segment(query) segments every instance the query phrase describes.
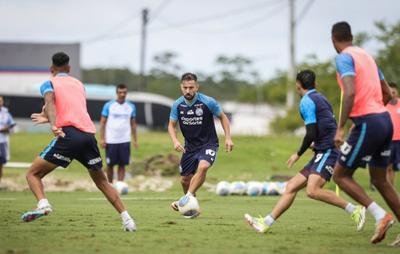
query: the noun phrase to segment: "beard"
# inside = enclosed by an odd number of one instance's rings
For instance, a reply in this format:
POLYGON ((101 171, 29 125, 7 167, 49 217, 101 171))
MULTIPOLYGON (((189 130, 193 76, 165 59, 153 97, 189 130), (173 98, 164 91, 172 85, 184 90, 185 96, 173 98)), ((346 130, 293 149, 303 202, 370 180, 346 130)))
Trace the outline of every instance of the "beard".
POLYGON ((193 99, 194 97, 194 95, 189 94, 185 94, 184 96, 186 100, 190 100, 189 101, 193 99))

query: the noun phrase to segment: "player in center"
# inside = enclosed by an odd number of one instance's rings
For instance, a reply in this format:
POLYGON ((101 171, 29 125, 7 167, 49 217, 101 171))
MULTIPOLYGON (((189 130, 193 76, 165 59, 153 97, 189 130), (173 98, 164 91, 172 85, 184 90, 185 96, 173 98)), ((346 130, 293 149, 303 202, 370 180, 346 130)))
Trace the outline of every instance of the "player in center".
MULTIPOLYGON (((230 124, 228 119, 215 99, 198 92, 199 86, 196 75, 192 73, 184 73, 181 79, 181 90, 183 95, 174 103, 171 110, 168 131, 173 143, 175 150, 183 153, 180 164, 180 172, 183 191, 186 196, 195 196, 197 190, 201 187, 205 180, 208 169, 212 166, 215 161, 219 144, 214 122, 214 116, 220 119, 225 135, 225 150, 228 152, 232 151, 234 145, 231 138, 230 131, 230 124), (176 132, 177 122, 185 139, 185 144, 183 145, 179 142, 176 132)), ((172 210, 178 211, 178 201, 174 201, 171 205, 172 210)), ((199 213, 192 216, 197 217, 199 213)))

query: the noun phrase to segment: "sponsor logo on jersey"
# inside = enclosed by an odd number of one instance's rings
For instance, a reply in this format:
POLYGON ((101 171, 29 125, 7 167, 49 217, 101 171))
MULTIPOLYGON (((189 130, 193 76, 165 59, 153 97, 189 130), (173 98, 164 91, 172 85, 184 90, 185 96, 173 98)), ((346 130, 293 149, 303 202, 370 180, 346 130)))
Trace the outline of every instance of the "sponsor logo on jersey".
POLYGON ((194 114, 193 110, 189 110, 188 112, 187 110, 187 115, 194 115, 194 114))
POLYGON ((201 125, 202 123, 203 117, 181 117, 182 124, 187 125, 201 125))
POLYGON ((391 150, 386 150, 382 152, 381 155, 381 156, 388 157, 390 156, 391 152, 391 150))
POLYGON ((180 114, 184 114, 184 111, 180 111, 180 114))
POLYGON ((68 162, 71 162, 71 159, 70 158, 57 153, 56 153, 52 155, 54 156, 52 157, 58 158, 56 159, 64 161, 68 162))
POLYGON ((195 114, 198 116, 202 116, 203 114, 203 110, 201 108, 197 108, 195 111, 195 114))

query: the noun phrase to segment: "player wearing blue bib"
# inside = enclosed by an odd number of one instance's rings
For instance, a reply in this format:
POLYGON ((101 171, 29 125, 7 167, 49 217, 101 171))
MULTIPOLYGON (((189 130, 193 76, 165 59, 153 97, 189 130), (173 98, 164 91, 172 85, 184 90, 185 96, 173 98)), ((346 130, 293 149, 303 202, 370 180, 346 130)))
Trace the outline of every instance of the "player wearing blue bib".
MULTIPOLYGON (((219 118, 221 122, 225 135, 225 148, 227 152, 231 152, 234 146, 231 137, 229 120, 220 107, 216 100, 198 92, 199 86, 196 75, 191 73, 185 73, 181 79, 181 90, 183 95, 173 104, 170 115, 168 130, 174 146, 175 150, 183 153, 180 164, 181 184, 185 195, 195 195, 196 191, 201 187, 205 180, 207 171, 215 161, 219 145, 214 123, 214 117, 219 118), (185 143, 183 146, 179 141, 176 134, 176 126, 178 123, 181 131, 185 139, 185 143)), ((177 200, 170 205, 174 210, 178 210, 177 200)))
POLYGON ((297 192, 305 187, 308 197, 336 206, 343 209, 350 214, 356 225, 358 231, 363 228, 365 220, 365 207, 356 206, 335 195, 332 191, 322 189, 325 184, 332 176, 334 167, 339 153, 335 147, 333 140, 337 127, 332 108, 327 99, 315 90, 315 73, 309 70, 304 70, 297 75, 296 82, 296 87, 302 98, 300 102, 300 114, 304 121, 306 128, 306 134, 299 150, 291 156, 287 162, 289 169, 311 145, 314 151, 314 155, 307 165, 295 176, 289 180, 284 193, 278 202, 269 214, 264 218, 257 218, 247 214, 244 216, 247 223, 260 233, 266 233, 274 223, 291 205, 295 199, 297 192))

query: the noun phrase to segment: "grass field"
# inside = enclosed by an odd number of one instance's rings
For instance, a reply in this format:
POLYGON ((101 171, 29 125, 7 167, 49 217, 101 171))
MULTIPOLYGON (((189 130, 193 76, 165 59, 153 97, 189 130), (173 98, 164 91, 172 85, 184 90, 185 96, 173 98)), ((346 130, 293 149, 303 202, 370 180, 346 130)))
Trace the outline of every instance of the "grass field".
MULTIPOLYGON (((365 230, 357 233, 347 213, 340 210, 308 199, 302 191, 292 208, 277 222, 269 233, 262 235, 253 232, 244 222, 242 218, 244 212, 264 215, 269 212, 278 197, 219 197, 203 190, 199 192, 199 200, 203 213, 198 219, 186 220, 170 210, 169 203, 181 195, 179 185, 175 184, 173 188, 164 193, 146 192, 132 192, 124 197, 124 202, 138 224, 138 233, 124 233, 120 227, 120 218, 99 192, 74 192, 66 193, 58 192, 48 193, 48 197, 54 207, 54 213, 47 217, 31 223, 23 223, 19 218, 21 213, 35 206, 36 202, 29 191, 17 192, 0 191, 0 253, 192 253, 374 253, 395 253, 399 250, 386 246, 400 231, 400 227, 396 224, 384 242, 378 245, 369 244, 369 239, 374 229, 373 218, 368 215, 365 230)), ((208 182, 215 183, 220 180, 265 180, 267 176, 274 174, 295 174, 312 154, 305 154, 292 170, 286 169, 284 162, 297 147, 300 140, 289 136, 255 138, 251 137, 234 137, 235 151, 230 154, 220 151, 215 165, 209 173, 208 182)), ((12 161, 29 162, 42 150, 51 139, 49 135, 20 133, 12 137, 12 161)), ((171 145, 166 133, 145 133, 140 136, 140 149, 134 153, 135 159, 139 160, 157 153, 171 152, 171 145)), ((74 162, 68 170, 57 170, 52 174, 60 178, 88 178, 86 170, 74 162)), ((6 169, 4 178, 17 178, 24 174, 25 170, 19 169, 6 169)), ((368 177, 366 170, 359 170, 355 176, 367 187, 368 177)), ((371 193, 380 204, 384 204, 381 198, 375 193, 371 193)), ((333 189, 334 185, 330 182, 326 187, 333 189)), ((397 188, 399 188, 399 178, 397 178, 397 188)))

